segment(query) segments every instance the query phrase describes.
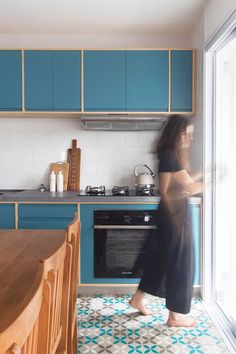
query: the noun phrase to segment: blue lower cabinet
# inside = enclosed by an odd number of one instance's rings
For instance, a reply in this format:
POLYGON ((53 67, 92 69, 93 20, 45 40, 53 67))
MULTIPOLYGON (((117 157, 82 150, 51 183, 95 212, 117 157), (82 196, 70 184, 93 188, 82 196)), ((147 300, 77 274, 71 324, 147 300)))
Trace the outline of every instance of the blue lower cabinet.
POLYGON ((15 204, 0 204, 0 229, 15 229, 15 204))
MULTIPOLYGON (((95 278, 94 273, 94 230, 93 226, 94 220, 94 210, 155 210, 158 206, 154 204, 132 204, 115 205, 113 204, 80 204, 81 233, 81 284, 138 284, 140 279, 136 278, 95 278)), ((193 233, 195 248, 195 258, 196 265, 194 285, 200 285, 200 263, 201 259, 200 248, 200 205, 191 205, 191 214, 193 229, 193 233)))
POLYGON ((67 225, 73 220, 74 216, 77 211, 77 204, 42 204, 19 204, 18 213, 18 225, 19 229, 66 229, 67 225))
POLYGON ((107 284, 111 283, 122 284, 137 284, 139 281, 139 279, 122 278, 94 278, 94 241, 93 214, 94 210, 145 210, 155 210, 157 207, 157 205, 153 205, 133 204, 135 205, 127 204, 122 204, 118 205, 110 204, 84 204, 80 206, 81 232, 81 283, 84 284, 107 284))
POLYGON ((194 242, 195 258, 195 273, 194 284, 197 285, 201 285, 201 213, 200 209, 201 210, 199 205, 191 205, 191 213, 192 229, 194 242))

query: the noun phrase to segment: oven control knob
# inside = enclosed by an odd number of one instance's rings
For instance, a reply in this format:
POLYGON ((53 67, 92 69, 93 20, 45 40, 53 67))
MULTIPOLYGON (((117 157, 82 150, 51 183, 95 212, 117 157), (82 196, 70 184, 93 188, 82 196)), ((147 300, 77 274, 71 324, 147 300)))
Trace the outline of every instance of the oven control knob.
POLYGON ((144 222, 149 222, 150 220, 150 216, 149 215, 145 215, 144 218, 144 222))

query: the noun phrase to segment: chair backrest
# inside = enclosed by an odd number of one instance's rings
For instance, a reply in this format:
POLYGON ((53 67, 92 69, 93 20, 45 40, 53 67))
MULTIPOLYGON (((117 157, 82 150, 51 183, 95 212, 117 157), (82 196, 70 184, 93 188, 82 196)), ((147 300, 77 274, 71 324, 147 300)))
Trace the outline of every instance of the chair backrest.
POLYGON ((38 354, 47 354, 56 353, 62 334, 62 328, 64 324, 62 318, 63 296, 63 281, 64 267, 66 252, 66 239, 61 247, 49 258, 41 261, 44 267, 43 296, 42 304, 40 312, 39 321, 38 350, 38 354))
POLYGON ((63 313, 64 323, 68 323, 63 329, 62 340, 60 344, 60 349, 65 351, 68 354, 77 354, 77 332, 76 319, 77 285, 79 280, 78 273, 79 275, 80 247, 80 224, 79 219, 77 214, 75 214, 75 218, 73 219, 72 223, 68 225, 67 230, 67 253, 65 262, 64 283, 64 289, 63 294, 64 298, 63 303, 64 308, 63 313))
POLYGON ((24 310, 14 322, 11 326, 9 326, 5 332, 1 334, 1 346, 0 350, 1 354, 38 354, 38 340, 39 316, 42 300, 43 278, 43 268, 41 265, 38 270, 37 275, 35 279, 36 291, 32 296, 31 300, 27 305, 24 310))
POLYGON ((80 224, 79 219, 77 214, 75 214, 75 217, 72 222, 67 228, 67 241, 72 247, 73 252, 72 259, 71 280, 72 280, 71 284, 70 299, 70 305, 73 309, 76 307, 77 295, 77 286, 80 281, 79 277, 80 271, 79 273, 80 255, 80 224))

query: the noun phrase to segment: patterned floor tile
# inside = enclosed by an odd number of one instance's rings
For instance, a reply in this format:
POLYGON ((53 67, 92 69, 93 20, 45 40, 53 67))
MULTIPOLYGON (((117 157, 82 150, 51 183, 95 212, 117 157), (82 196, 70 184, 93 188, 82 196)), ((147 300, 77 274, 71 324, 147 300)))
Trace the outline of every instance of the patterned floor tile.
POLYGON ((137 311, 131 308, 128 303, 130 295, 116 295, 112 296, 98 295, 84 297, 78 297, 77 315, 78 329, 78 354, 93 353, 127 354, 136 353, 142 354, 155 353, 192 354, 196 353, 201 354, 225 354, 229 352, 213 323, 198 299, 193 299, 192 306, 191 315, 197 319, 197 325, 193 328, 169 328, 166 324, 168 313, 163 299, 147 296, 145 299, 147 307, 153 310, 154 314, 150 316, 143 316, 137 311))

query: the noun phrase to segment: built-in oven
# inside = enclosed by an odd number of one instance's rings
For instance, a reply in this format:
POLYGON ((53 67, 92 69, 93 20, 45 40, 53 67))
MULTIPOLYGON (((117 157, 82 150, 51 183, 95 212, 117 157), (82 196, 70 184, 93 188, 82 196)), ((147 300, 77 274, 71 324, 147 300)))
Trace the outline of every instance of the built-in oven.
POLYGON ((137 278, 141 277, 148 257, 150 257, 155 250, 157 230, 157 210, 94 210, 94 276, 97 278, 137 278))

